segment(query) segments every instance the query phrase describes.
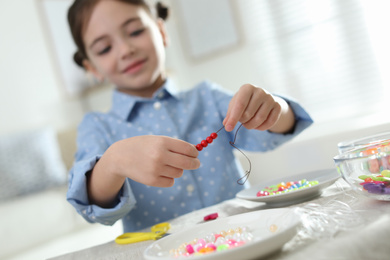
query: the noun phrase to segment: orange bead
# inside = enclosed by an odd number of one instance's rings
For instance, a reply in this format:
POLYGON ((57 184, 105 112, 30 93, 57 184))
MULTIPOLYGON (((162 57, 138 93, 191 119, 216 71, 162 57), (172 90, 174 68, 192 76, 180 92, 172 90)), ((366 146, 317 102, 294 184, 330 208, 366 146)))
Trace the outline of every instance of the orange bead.
POLYGON ((286 185, 288 187, 292 186, 293 184, 294 186, 294 182, 287 182, 286 185))
POLYGON ((215 249, 211 247, 204 247, 198 250, 200 251, 197 252, 202 253, 204 254, 205 253, 210 253, 214 251, 215 251, 215 249))
POLYGON ((377 150, 376 148, 370 148, 372 149, 368 149, 364 151, 363 150, 363 154, 366 156, 369 155, 374 154, 378 151, 377 150))
POLYGON ((366 182, 373 182, 373 179, 369 177, 364 180, 366 182))

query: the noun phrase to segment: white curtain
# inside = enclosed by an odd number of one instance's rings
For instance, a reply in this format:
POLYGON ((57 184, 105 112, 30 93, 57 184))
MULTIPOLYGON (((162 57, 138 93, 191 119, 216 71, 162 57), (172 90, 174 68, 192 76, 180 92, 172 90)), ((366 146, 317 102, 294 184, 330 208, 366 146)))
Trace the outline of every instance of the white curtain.
POLYGON ((307 108, 317 122, 356 116, 375 112, 382 108, 385 97, 385 89, 367 24, 364 5, 358 0, 237 0, 233 3, 238 7, 239 16, 244 33, 246 44, 253 54, 251 61, 260 75, 261 84, 265 86, 272 86, 272 91, 289 95, 294 97, 307 108))

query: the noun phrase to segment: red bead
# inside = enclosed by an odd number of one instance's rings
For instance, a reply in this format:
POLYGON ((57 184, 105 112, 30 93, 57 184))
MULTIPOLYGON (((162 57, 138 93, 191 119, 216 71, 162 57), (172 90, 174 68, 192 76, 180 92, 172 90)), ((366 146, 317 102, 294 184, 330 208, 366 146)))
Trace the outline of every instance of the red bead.
POLYGON ((201 151, 203 148, 204 147, 200 144, 197 144, 196 147, 198 151, 201 151))
POLYGON ((206 140, 208 143, 212 143, 213 142, 213 138, 211 137, 207 137, 206 140))
POLYGON ((201 144, 203 147, 207 147, 208 146, 208 142, 206 140, 202 140, 201 143, 201 144))
POLYGON ((257 197, 269 196, 271 194, 267 191, 260 190, 262 191, 257 192, 257 197))
POLYGON ((213 133, 209 136, 213 139, 216 139, 218 137, 217 133, 213 133))

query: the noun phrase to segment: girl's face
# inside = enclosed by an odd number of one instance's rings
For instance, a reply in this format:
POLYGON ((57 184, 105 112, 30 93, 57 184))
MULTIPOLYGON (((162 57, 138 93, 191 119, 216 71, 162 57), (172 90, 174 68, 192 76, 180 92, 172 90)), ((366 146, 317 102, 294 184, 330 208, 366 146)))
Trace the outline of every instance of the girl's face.
POLYGON ((164 81, 166 35, 163 22, 159 20, 155 21, 151 16, 143 7, 129 4, 118 1, 100 1, 94 8, 92 14, 84 32, 83 38, 88 58, 84 63, 85 68, 93 73, 98 79, 107 79, 117 86, 118 90, 133 95, 144 97, 151 97, 156 90, 161 86, 164 81))

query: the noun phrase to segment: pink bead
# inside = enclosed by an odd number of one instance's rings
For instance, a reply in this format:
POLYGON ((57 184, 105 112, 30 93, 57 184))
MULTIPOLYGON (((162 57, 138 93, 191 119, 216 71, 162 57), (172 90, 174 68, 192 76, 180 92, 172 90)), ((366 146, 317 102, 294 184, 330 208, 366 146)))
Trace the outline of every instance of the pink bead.
POLYGON ((186 251, 190 254, 193 254, 194 253, 194 249, 192 245, 190 244, 189 243, 186 247, 186 251))
POLYGON ((209 243, 205 245, 205 248, 213 248, 211 249, 216 250, 216 247, 213 243, 209 243))
POLYGON ((206 245, 206 241, 204 239, 200 238, 201 239, 198 239, 197 243, 203 247, 206 245))
POLYGON ((218 218, 218 213, 214 213, 207 215, 204 217, 204 221, 213 220, 217 218, 218 218))
POLYGON ((237 241, 235 245, 237 246, 241 246, 245 244, 245 242, 243 241, 239 241, 238 243, 237 241))
POLYGON ((198 246, 196 249, 197 252, 202 251, 200 250, 204 249, 204 246, 198 246))
POLYGON ((227 244, 231 247, 235 247, 237 245, 237 241, 233 239, 229 239, 227 242, 227 244))

